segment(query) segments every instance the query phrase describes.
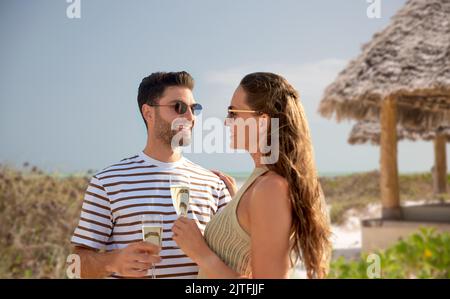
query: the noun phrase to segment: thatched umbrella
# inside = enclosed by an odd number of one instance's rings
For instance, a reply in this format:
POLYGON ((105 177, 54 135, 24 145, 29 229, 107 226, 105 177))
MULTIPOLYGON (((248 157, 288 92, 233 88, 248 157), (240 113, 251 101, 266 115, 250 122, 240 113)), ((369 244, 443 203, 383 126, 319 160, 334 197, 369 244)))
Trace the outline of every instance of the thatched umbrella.
MULTIPOLYGON (((381 132, 380 123, 375 121, 358 121, 353 127, 349 135, 348 143, 352 145, 370 143, 373 145, 380 145, 380 134, 381 132)), ((407 129, 397 124, 397 140, 404 140, 417 141, 421 140, 430 141, 434 140, 440 136, 442 134, 445 142, 450 142, 450 127, 439 127, 438 129, 429 131, 430 130, 407 129)))
POLYGON ((383 218, 401 218, 398 184, 397 151, 397 123, 408 128, 433 128, 445 124, 450 124, 450 0, 409 0, 396 14, 392 19, 390 25, 382 31, 374 35, 372 40, 362 47, 362 53, 347 66, 326 90, 319 108, 319 113, 326 117, 336 116, 336 120, 349 119, 378 119, 381 125, 380 148, 381 191, 383 210, 383 218))
MULTIPOLYGON (((446 142, 450 142, 450 127, 441 127, 431 130, 406 129, 397 124, 397 139, 401 140, 405 139, 413 141, 422 140, 434 142, 435 160, 433 170, 433 188, 435 193, 445 193, 447 189, 447 182, 446 175, 447 171, 446 154, 446 142)), ((380 145, 380 134, 381 132, 380 123, 375 121, 360 121, 355 124, 352 129, 348 139, 348 142, 353 145, 358 144, 370 143, 373 145, 380 145)))

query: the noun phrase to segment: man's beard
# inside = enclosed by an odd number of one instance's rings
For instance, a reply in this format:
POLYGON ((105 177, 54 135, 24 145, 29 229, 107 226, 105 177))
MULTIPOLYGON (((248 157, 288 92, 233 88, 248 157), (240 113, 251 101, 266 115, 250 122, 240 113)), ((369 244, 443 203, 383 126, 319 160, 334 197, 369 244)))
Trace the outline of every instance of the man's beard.
MULTIPOLYGON (((166 145, 173 147, 177 147, 186 146, 191 143, 191 131, 189 134, 176 130, 172 130, 172 123, 168 122, 161 118, 157 110, 155 116, 156 124, 156 137, 160 140, 166 145)), ((186 120, 182 123, 188 123, 191 128, 192 123, 186 120)), ((174 123, 177 124, 177 122, 174 123)))

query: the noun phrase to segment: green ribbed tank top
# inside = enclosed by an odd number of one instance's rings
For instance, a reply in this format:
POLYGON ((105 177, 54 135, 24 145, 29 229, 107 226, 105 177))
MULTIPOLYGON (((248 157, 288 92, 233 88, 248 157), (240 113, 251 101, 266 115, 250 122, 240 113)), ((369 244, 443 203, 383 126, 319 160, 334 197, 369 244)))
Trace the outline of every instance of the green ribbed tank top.
MULTIPOLYGON (((260 176, 269 170, 264 167, 256 167, 250 176, 244 184, 238 191, 233 198, 222 211, 215 215, 205 227, 204 237, 211 250, 213 250, 222 261, 235 271, 243 275, 251 275, 250 252, 251 246, 250 241, 250 237, 246 231, 242 228, 238 221, 237 214, 237 208, 242 196, 251 184, 260 176)), ((200 267, 198 278, 206 278, 200 267)))

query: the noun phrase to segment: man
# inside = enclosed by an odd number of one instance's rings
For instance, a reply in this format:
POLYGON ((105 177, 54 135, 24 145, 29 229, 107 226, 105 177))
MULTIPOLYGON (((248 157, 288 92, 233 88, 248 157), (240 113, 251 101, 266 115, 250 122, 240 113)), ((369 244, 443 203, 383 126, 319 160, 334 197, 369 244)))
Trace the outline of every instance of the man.
POLYGON ((183 157, 175 147, 189 145, 191 138, 191 132, 195 121, 195 117, 201 110, 201 105, 195 103, 192 92, 195 80, 186 72, 158 72, 144 78, 139 86, 138 97, 138 105, 147 129, 147 143, 144 150, 111 166, 96 174, 92 178, 86 192, 78 225, 71 240, 75 247, 75 253, 81 257, 81 278, 122 277, 152 277, 150 269, 155 263, 155 278, 195 278, 198 272, 198 266, 182 252, 172 238, 171 227, 178 216, 172 202, 170 190, 170 176, 175 174, 188 177, 190 184, 190 199, 188 217, 195 220, 202 232, 213 215, 219 211, 232 199, 225 185, 216 175, 183 157), (142 241, 142 234, 140 217, 146 214, 163 214, 162 248, 142 241))

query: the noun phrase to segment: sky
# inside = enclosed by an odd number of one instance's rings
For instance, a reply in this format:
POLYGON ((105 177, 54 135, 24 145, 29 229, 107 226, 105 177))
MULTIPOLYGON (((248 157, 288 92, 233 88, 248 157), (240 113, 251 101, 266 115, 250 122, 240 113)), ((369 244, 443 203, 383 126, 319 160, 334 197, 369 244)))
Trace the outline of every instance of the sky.
MULTIPOLYGON (((379 148, 371 145, 350 146, 346 141, 354 121, 338 123, 333 119, 324 119, 316 112, 323 92, 350 60, 358 55, 362 44, 369 41, 374 33, 383 29, 389 22, 390 17, 404 4, 404 0, 381 0, 381 18, 368 18, 366 11, 370 3, 366 0, 316 0, 312 1, 284 0, 277 1, 261 0, 222 1, 210 0, 135 0, 131 1, 109 0, 80 0, 80 18, 68 18, 67 9, 71 0, 1 0, 0 9, 0 163, 21 166, 25 161, 51 172, 69 173, 100 169, 143 150, 146 140, 146 131, 138 109, 136 98, 138 86, 142 78, 156 71, 188 71, 195 79, 194 98, 204 106, 203 120, 214 117, 223 120, 233 92, 244 75, 256 71, 268 71, 282 74, 299 91, 310 125, 317 166, 320 173, 347 173, 379 169, 379 148)), ((433 163, 432 143, 401 141, 399 145, 399 172, 429 171, 433 163)), ((203 153, 185 153, 191 160, 207 168, 235 172, 251 171, 253 165, 249 155, 242 153, 203 153)), ((208 129, 197 124, 193 133, 207 133, 208 129)))

